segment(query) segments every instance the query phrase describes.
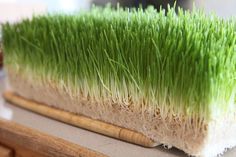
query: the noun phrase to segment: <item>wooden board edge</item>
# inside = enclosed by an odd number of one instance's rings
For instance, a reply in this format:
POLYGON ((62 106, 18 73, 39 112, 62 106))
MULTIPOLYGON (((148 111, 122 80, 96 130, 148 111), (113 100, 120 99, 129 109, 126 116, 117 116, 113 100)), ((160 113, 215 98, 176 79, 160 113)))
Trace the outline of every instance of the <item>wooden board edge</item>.
POLYGON ((103 154, 89 149, 67 141, 60 138, 54 137, 30 128, 23 126, 11 121, 3 119, 0 118, 0 142, 5 145, 11 148, 17 149, 21 152, 23 148, 25 153, 34 152, 38 154, 38 156, 43 157, 56 157, 54 156, 63 157, 79 157, 77 156, 86 157, 106 157, 103 154))
POLYGON ((48 117, 65 123, 85 129, 98 133, 111 137, 125 141, 131 143, 139 145, 146 147, 154 147, 160 144, 161 143, 155 142, 149 138, 138 132, 117 126, 110 124, 97 120, 92 119, 84 116, 78 115, 68 112, 64 111, 54 108, 48 106, 31 100, 26 99, 10 91, 7 91, 3 93, 3 97, 9 102, 15 105, 20 107, 48 117))
POLYGON ((3 146, 0 142, 0 157, 13 157, 13 150, 9 148, 4 145, 3 146))

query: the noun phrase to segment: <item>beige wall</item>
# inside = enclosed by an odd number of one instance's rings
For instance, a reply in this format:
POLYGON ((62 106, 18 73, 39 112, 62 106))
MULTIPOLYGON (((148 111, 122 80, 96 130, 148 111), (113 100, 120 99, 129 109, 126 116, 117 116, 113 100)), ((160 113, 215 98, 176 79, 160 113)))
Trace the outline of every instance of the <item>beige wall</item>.
POLYGON ((196 2, 196 6, 202 8, 208 13, 213 11, 214 12, 219 16, 223 17, 227 18, 225 17, 229 17, 233 16, 236 17, 236 0, 197 0, 196 2))
POLYGON ((39 14, 44 13, 47 11, 47 7, 45 4, 41 3, 36 3, 28 4, 30 3, 24 4, 12 2, 0 2, 0 23, 7 22, 5 21, 15 22, 21 19, 21 18, 32 17, 33 14, 39 14))

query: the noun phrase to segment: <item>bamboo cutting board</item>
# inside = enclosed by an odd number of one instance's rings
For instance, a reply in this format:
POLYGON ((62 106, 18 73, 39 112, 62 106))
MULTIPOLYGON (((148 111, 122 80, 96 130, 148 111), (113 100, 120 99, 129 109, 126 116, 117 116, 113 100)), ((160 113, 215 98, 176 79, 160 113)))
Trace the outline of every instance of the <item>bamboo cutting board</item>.
POLYGON ((0 157, 13 157, 13 151, 11 149, 7 148, 4 146, 3 147, 0 143, 0 157))
POLYGON ((157 143, 148 138, 142 134, 128 129, 113 125, 97 120, 92 119, 84 116, 78 115, 64 111, 50 107, 47 106, 33 101, 32 100, 28 100, 13 93, 14 92, 8 92, 8 91, 3 94, 4 98, 9 102, 14 104, 15 105, 20 107, 48 117, 65 123, 79 127, 85 129, 98 133, 111 137, 125 141, 139 145, 146 147, 154 147, 158 145, 160 144, 158 143, 157 143))
POLYGON ((0 118, 0 142, 5 145, 12 149, 9 149, 0 145, 0 157, 14 157, 12 156, 19 157, 79 157, 106 157, 105 155, 100 153, 78 145, 71 143, 60 138, 55 137, 26 127, 13 122, 5 120, 0 118))

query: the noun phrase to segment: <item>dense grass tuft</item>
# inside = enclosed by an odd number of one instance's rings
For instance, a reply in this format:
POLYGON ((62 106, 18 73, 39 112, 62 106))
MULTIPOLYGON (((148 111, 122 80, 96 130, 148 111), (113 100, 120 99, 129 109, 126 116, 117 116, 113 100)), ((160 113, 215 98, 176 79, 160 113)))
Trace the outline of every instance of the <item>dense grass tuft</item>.
POLYGON ((4 24, 2 29, 3 33, 3 41, 6 65, 14 67, 21 67, 22 71, 33 73, 43 79, 49 79, 69 86, 75 91, 81 91, 97 99, 107 98, 124 102, 132 100, 134 104, 154 107, 164 110, 172 110, 176 113, 198 114, 202 116, 208 116, 217 111, 226 111, 235 106, 236 78, 236 25, 234 20, 225 21, 214 16, 208 16, 201 12, 196 10, 190 13, 179 9, 177 16, 173 9, 158 11, 150 7, 146 10, 125 9, 121 8, 115 9, 94 7, 91 11, 70 15, 55 14, 35 17, 31 20, 27 19, 17 24, 4 24))

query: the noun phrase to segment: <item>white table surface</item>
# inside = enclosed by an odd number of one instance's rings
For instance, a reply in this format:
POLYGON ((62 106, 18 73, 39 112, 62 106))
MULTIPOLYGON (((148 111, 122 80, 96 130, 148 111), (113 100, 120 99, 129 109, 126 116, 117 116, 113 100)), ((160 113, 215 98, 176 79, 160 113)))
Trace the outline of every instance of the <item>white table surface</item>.
MULTIPOLYGON (((11 104, 5 102, 2 97, 2 92, 6 89, 5 76, 3 72, 4 71, 0 71, 0 117, 17 123, 25 126, 31 128, 35 129, 53 136, 59 137, 68 141, 91 149, 113 157, 173 157, 188 157, 183 152, 174 148, 169 150, 164 148, 163 146, 159 146, 154 148, 146 148, 124 142, 114 139, 95 133, 82 129, 68 125, 64 123, 53 120, 39 115, 26 110, 22 109, 11 104)), ((224 157, 236 157, 236 148, 230 150, 222 156, 224 157)))

